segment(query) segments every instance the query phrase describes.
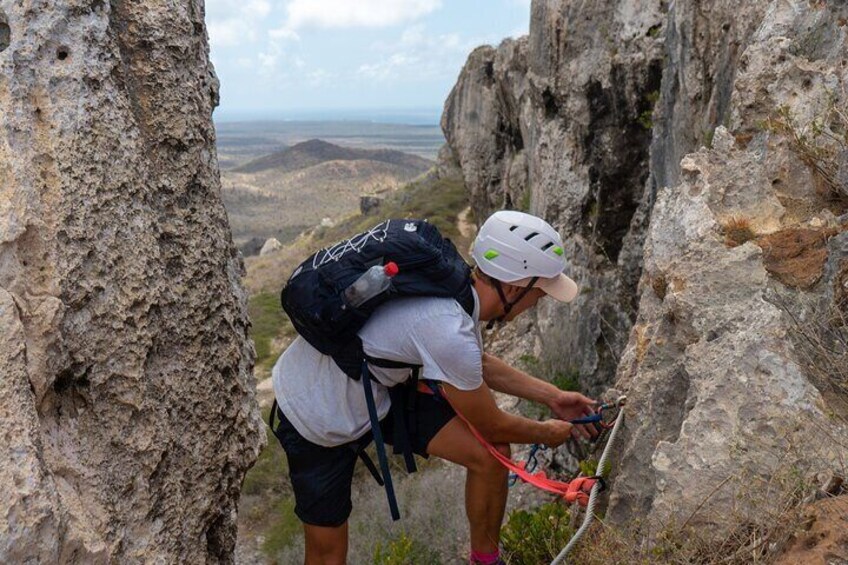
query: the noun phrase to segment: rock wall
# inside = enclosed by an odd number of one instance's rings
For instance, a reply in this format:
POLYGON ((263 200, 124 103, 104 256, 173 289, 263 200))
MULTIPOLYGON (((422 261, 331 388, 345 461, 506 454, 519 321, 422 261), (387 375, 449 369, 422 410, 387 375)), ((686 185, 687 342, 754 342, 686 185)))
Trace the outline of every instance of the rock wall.
POLYGON ((40 0, 26 3, 0 2, 0 415, 0 561, 12 563, 231 562, 235 539, 235 517, 241 480, 258 453, 262 437, 252 378, 253 351, 247 336, 246 296, 239 283, 242 267, 232 242, 221 198, 211 113, 218 96, 218 84, 209 60, 202 1, 156 2, 40 0))
POLYGON ((545 304, 539 317, 540 337, 545 364, 561 372, 580 373, 583 387, 597 394, 611 381, 635 314, 633 298, 638 274, 626 274, 617 266, 628 254, 622 250, 647 182, 651 136, 650 115, 659 93, 662 72, 663 44, 657 31, 662 26, 664 6, 660 0, 619 7, 608 2, 574 3, 563 1, 533 2, 529 37, 504 42, 497 48, 483 47, 473 51, 446 103, 441 125, 462 169, 477 219, 483 219, 499 208, 517 208, 546 217, 562 233, 567 249, 570 272, 583 289, 571 307, 545 304))
POLYGON ((638 0, 593 2, 533 1, 530 36, 473 52, 445 106, 442 126, 463 171, 478 220, 500 207, 525 209, 545 217, 563 233, 571 273, 583 290, 572 306, 545 305, 538 314, 537 348, 551 373, 579 371, 582 387, 595 395, 611 383, 630 396, 632 406, 609 516, 622 524, 647 515, 666 523, 685 520, 707 497, 721 513, 733 509, 732 488, 711 492, 724 480, 750 484, 787 470, 826 470, 844 457, 844 446, 821 436, 822 427, 844 433, 832 420, 833 397, 798 356, 794 318, 806 321, 844 296, 846 201, 839 194, 841 168, 821 170, 815 155, 845 159, 846 9, 843 4, 781 0, 744 2, 653 2, 638 0), (746 243, 729 240, 734 224, 751 232, 746 243))
POLYGON ((660 190, 653 212, 645 249, 639 315, 619 369, 617 387, 627 391, 635 406, 628 427, 616 491, 612 496, 609 517, 623 523, 648 514, 665 522, 686 520, 704 501, 713 512, 701 512, 689 523, 721 530, 729 509, 740 514, 762 510, 764 488, 779 494, 788 474, 841 472, 847 446, 838 439, 848 437, 843 403, 798 352, 798 340, 812 337, 814 318, 826 316, 844 286, 848 264, 848 202, 825 184, 815 161, 804 155, 794 140, 806 130, 822 164, 837 155, 848 120, 837 116, 848 106, 846 61, 848 57, 845 28, 846 9, 801 2, 771 2, 746 48, 740 51, 733 78, 723 122, 701 149, 682 158, 676 184, 660 190), (812 134, 815 122, 836 133, 835 139, 812 134))

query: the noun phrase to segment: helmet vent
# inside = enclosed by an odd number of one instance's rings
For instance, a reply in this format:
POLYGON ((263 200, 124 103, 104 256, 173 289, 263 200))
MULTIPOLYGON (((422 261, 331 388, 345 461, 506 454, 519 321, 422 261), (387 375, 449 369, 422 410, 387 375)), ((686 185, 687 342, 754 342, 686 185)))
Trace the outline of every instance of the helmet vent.
POLYGON ((549 242, 543 246, 541 248, 542 251, 545 251, 555 244, 551 241, 552 242, 549 242))
POLYGON ((526 242, 527 241, 528 241, 540 234, 537 232, 532 232, 524 238, 526 242))
POLYGON ((514 225, 509 228, 510 233, 511 232, 514 231, 520 226, 514 225))

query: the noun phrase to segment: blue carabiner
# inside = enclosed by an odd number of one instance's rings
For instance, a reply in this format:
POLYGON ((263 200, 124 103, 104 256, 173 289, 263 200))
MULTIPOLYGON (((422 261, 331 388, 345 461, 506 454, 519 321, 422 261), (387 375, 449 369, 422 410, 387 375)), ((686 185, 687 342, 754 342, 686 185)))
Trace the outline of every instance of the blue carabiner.
MULTIPOLYGON (((548 449, 547 445, 541 444, 533 444, 527 458, 524 468, 528 473, 532 473, 538 465, 538 461, 536 457, 536 451, 548 449)), ((509 474, 508 486, 510 487, 514 486, 518 479, 518 475, 514 473, 509 474)))
POLYGON ((575 425, 584 424, 588 424, 601 422, 603 418, 601 411, 597 413, 590 416, 586 416, 578 419, 571 420, 568 422, 575 425))

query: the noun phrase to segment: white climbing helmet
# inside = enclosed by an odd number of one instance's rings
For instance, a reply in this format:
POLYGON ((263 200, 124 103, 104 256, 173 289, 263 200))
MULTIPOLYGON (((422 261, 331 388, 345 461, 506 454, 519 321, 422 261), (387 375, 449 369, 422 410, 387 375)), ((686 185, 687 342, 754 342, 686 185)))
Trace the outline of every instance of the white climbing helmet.
POLYGON ((499 281, 517 286, 527 286, 533 277, 540 277, 535 285, 557 300, 567 302, 573 300, 578 290, 576 283, 562 273, 565 263, 561 237, 552 226, 540 218, 519 211, 500 211, 491 215, 480 228, 472 249, 472 256, 483 273, 499 281))

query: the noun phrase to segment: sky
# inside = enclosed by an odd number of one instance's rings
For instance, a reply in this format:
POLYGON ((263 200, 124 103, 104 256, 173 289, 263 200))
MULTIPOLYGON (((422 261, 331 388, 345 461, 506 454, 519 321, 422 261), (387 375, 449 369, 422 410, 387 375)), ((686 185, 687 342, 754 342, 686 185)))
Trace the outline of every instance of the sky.
POLYGON ((527 34, 531 0, 206 0, 206 19, 213 64, 221 83, 221 104, 214 114, 217 120, 276 117, 294 119, 313 116, 350 117, 379 113, 420 114, 428 121, 437 120, 443 104, 471 50, 482 44, 497 45, 502 39, 527 34))

